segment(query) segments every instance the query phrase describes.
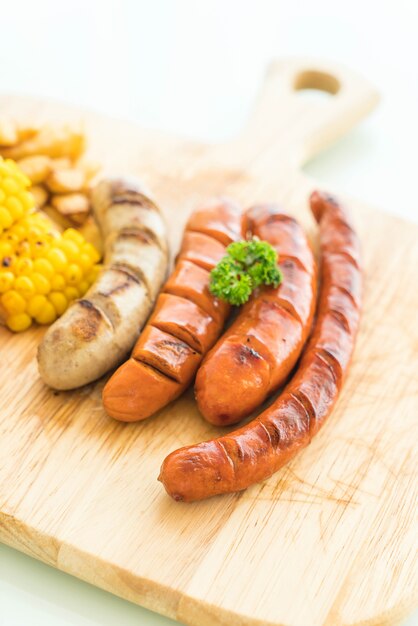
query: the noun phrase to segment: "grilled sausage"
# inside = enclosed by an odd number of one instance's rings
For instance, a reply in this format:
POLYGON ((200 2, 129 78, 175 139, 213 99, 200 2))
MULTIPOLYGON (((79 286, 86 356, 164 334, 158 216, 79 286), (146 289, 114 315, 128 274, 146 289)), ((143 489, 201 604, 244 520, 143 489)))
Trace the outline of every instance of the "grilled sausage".
POLYGON ((309 242, 302 228, 295 219, 285 214, 276 205, 263 205, 250 209, 247 213, 250 231, 260 239, 269 242, 279 253, 279 265, 284 278, 278 288, 265 287, 258 290, 242 308, 234 322, 206 356, 196 374, 195 394, 199 410, 209 422, 220 425, 233 424, 249 414, 284 383, 298 359, 311 328, 316 300, 316 266, 309 242))
POLYGON ((103 393, 103 402, 105 409, 110 416, 123 421, 133 421, 145 419, 179 396, 191 383, 202 358, 214 343, 219 335, 230 309, 229 305, 211 295, 209 289, 210 271, 225 254, 225 248, 231 241, 243 238, 246 233, 246 220, 238 207, 227 199, 218 199, 205 204, 192 214, 186 226, 185 233, 174 271, 164 286, 148 324, 136 343, 131 358, 118 369, 106 384, 103 393))
POLYGON ((97 280, 83 298, 73 303, 61 318, 48 329, 38 349, 38 364, 40 375, 47 384, 56 389, 71 389, 88 383, 98 378, 121 362, 129 352, 150 312, 153 302, 166 274, 168 256, 164 221, 157 207, 143 191, 137 180, 110 178, 102 181, 94 189, 92 199, 93 211, 103 237, 105 254, 104 267, 97 280))
POLYGON ((176 500, 193 501, 224 493, 242 490, 254 483, 268 478, 307 445, 331 412, 343 384, 353 349, 359 321, 361 298, 361 279, 359 242, 345 211, 332 197, 314 191, 310 198, 311 208, 320 227, 321 249, 321 289, 318 312, 313 334, 308 343, 296 374, 276 401, 258 417, 247 425, 225 436, 174 451, 164 460, 159 477, 168 493, 176 500))

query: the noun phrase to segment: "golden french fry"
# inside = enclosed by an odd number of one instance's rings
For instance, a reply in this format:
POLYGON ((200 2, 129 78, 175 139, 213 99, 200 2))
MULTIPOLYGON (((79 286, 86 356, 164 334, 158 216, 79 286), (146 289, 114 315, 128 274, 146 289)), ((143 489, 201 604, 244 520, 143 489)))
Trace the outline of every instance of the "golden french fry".
POLYGON ((31 138, 35 136, 39 131, 39 127, 32 124, 26 123, 23 124, 19 122, 17 127, 18 141, 21 142, 31 138))
POLYGON ((51 172, 47 179, 46 184, 51 191, 55 193, 67 193, 81 191, 85 186, 85 175, 83 171, 79 169, 71 168, 73 169, 59 169, 51 172))
POLYGON ((81 168, 84 171, 86 183, 90 183, 97 174, 101 168, 100 163, 96 161, 89 161, 82 158, 82 159, 77 162, 77 168, 81 168))
POLYGON ((14 146, 19 140, 18 134, 17 125, 15 121, 7 117, 0 117, 0 149, 3 154, 3 147, 7 147, 14 146))
POLYGON ((51 172, 52 167, 51 160, 48 156, 39 155, 37 156, 26 157, 17 161, 17 163, 21 169, 31 181, 35 185, 44 181, 48 177, 51 172))
POLYGON ((52 165, 52 169, 55 171, 61 169, 69 169, 73 167, 73 164, 70 158, 66 157, 59 157, 61 158, 57 158, 51 159, 52 165))
POLYGON ((72 216, 68 216, 69 218, 77 228, 78 229, 85 223, 88 217, 88 213, 82 212, 80 213, 74 213, 70 215, 72 216))
POLYGON ((85 147, 85 137, 83 133, 69 127, 57 127, 45 126, 33 137, 16 145, 4 148, 2 151, 2 156, 16 159, 20 159, 28 156, 39 155, 46 155, 54 158, 67 157, 74 159, 78 158, 84 151, 85 147))
POLYGON ((70 217, 74 214, 84 213, 87 214, 90 208, 90 204, 88 198, 83 193, 68 193, 70 194, 57 195, 53 196, 51 203, 53 207, 57 209, 64 216, 70 217))
POLYGON ((30 188, 31 193, 34 198, 35 203, 35 207, 38 209, 43 208, 47 201, 49 195, 47 191, 43 186, 39 185, 35 185, 30 188))
POLYGON ((71 220, 65 217, 56 209, 49 204, 43 206, 42 211, 44 213, 62 230, 69 228, 73 226, 71 220))

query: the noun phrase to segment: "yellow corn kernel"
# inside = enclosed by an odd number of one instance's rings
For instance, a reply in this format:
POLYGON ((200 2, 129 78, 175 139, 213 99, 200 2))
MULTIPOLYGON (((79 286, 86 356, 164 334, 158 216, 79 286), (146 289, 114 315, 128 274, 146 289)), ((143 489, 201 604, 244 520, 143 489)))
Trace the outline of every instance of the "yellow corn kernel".
POLYGON ((17 247, 17 253, 18 253, 20 257, 24 257, 27 258, 30 254, 31 256, 31 247, 30 243, 26 240, 21 240, 23 241, 20 241, 17 247))
POLYGON ((4 230, 9 228, 12 224, 13 223, 13 219, 11 215, 9 210, 4 206, 0 206, 0 233, 4 230))
POLYGON ((59 272, 65 269, 67 263, 67 259, 63 251, 57 247, 52 247, 47 253, 46 257, 53 267, 55 271, 59 272))
POLYGON ((62 292, 54 291, 49 294, 48 298, 51 303, 56 311, 57 315, 62 315, 68 307, 68 300, 62 292))
POLYGON ((2 187, 4 191, 8 194, 15 194, 19 192, 19 184, 15 179, 10 176, 2 179, 2 187))
POLYGON ((52 264, 48 260, 44 258, 39 258, 34 261, 33 267, 35 271, 41 274, 49 280, 51 279, 54 274, 54 268, 52 264))
POLYGON ((82 252, 78 258, 78 263, 84 273, 87 273, 92 268, 93 262, 89 255, 87 253, 83 252, 82 252))
POLYGON ((30 246, 31 255, 34 259, 44 257, 47 250, 47 246, 46 242, 39 239, 34 243, 29 245, 30 246))
POLYGON ((90 285, 94 283, 96 280, 103 266, 99 265, 95 265, 86 277, 86 279, 89 283, 90 285))
POLYGON ((87 253, 92 261, 93 263, 97 263, 100 259, 100 255, 96 249, 91 243, 87 242, 82 247, 83 252, 87 253))
POLYGON ((13 289, 11 289, 6 292, 2 294, 0 301, 7 313, 12 314, 23 313, 26 308, 26 302, 24 298, 16 291, 13 289))
POLYGON ((36 290, 33 281, 27 276, 18 276, 15 280, 14 289, 27 300, 28 300, 34 295, 36 290))
POLYGON ((0 271, 0 293, 2 293, 6 292, 12 288, 14 281, 14 274, 10 271, 0 271))
POLYGON ((9 241, 0 239, 0 260, 4 257, 11 256, 14 252, 14 248, 13 244, 9 241))
POLYGON ((13 244, 14 245, 19 242, 19 238, 16 233, 12 232, 12 228, 8 229, 6 233, 5 232, 2 238, 3 239, 13 244))
POLYGON ((19 199, 22 203, 26 212, 34 207, 35 203, 34 199, 31 193, 27 191, 20 191, 17 195, 19 199))
POLYGON ((16 222, 8 231, 8 233, 12 233, 18 237, 18 239, 22 239, 25 235, 26 237, 26 232, 27 232, 25 227, 21 220, 18 221, 20 222, 16 222))
POLYGON ((83 280, 77 285, 78 291, 79 289, 80 296, 84 296, 84 295, 88 290, 90 286, 87 280, 83 280))
POLYGON ((72 228, 69 228, 64 231, 62 235, 64 239, 68 240, 73 241, 77 244, 81 245, 85 243, 85 240, 82 234, 76 230, 72 228))
POLYGON ((54 307, 51 302, 47 301, 36 316, 35 315, 35 320, 40 324, 51 324, 57 318, 57 314, 54 307))
POLYGON ((77 244, 73 241, 66 239, 61 239, 57 244, 59 247, 65 254, 68 260, 71 261, 76 260, 79 254, 79 248, 77 244))
POLYGON ((64 289, 64 293, 67 298, 68 301, 70 302, 76 299, 80 296, 78 289, 73 286, 69 286, 64 289))
POLYGON ((24 215, 24 208, 22 202, 17 197, 13 196, 7 198, 5 202, 5 206, 9 211, 14 222, 24 215))
POLYGON ((37 294, 32 297, 29 301, 27 307, 27 313, 33 318, 35 318, 43 308, 47 302, 47 298, 43 295, 37 294))
POLYGON ((33 262, 30 258, 26 257, 22 257, 17 260, 15 265, 14 268, 14 272, 16 276, 19 276, 28 274, 32 272, 33 270, 33 262))
POLYGON ((74 263, 69 264, 64 273, 65 279, 69 285, 77 285, 82 279, 82 271, 78 265, 74 263))
POLYGON ((49 281, 46 277, 41 274, 37 272, 32 272, 30 277, 34 285, 37 292, 42 295, 45 295, 49 293, 51 289, 51 286, 49 281))
POLYGON ((66 285, 66 282, 64 278, 61 274, 55 274, 52 278, 50 282, 51 284, 51 289, 54 291, 63 291, 66 285))
POLYGON ((32 322, 31 317, 26 313, 20 313, 14 314, 9 316, 6 321, 6 324, 9 329, 15 332, 20 332, 25 330, 31 326, 32 322))

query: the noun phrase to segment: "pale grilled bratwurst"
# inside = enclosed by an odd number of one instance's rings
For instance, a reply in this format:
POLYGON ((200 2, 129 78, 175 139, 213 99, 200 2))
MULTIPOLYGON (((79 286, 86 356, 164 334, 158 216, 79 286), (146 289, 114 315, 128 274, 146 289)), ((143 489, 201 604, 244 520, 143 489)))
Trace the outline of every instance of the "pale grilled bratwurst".
POLYGON ((56 389, 71 389, 92 382, 120 363, 130 351, 151 310, 157 294, 165 278, 168 260, 168 255, 165 224, 158 208, 135 179, 121 178, 108 178, 98 183, 93 192, 92 199, 93 211, 104 241, 104 267, 97 280, 82 299, 75 301, 62 316, 48 329, 38 349, 38 366, 41 377, 50 386, 56 389))

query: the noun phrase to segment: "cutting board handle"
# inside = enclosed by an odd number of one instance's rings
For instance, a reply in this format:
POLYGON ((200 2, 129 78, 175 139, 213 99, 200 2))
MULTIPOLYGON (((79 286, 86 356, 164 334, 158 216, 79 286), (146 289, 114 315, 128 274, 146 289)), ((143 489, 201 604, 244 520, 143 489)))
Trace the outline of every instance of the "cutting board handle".
POLYGON ((271 62, 269 67, 252 115, 237 140, 242 148, 242 154, 250 157, 266 152, 266 156, 279 158, 285 156, 286 161, 298 166, 302 165, 348 131, 374 108, 378 101, 378 94, 374 87, 359 75, 340 65, 328 62, 299 59, 284 59, 271 62))

